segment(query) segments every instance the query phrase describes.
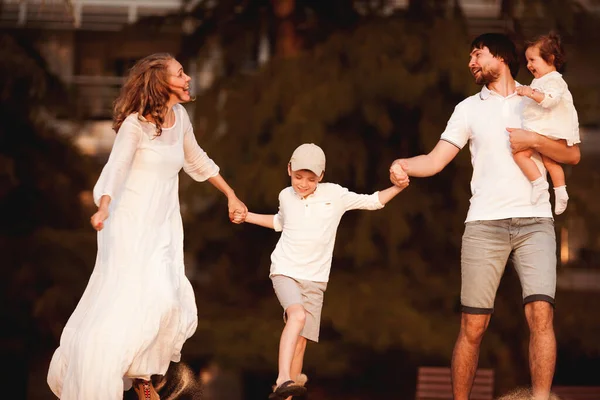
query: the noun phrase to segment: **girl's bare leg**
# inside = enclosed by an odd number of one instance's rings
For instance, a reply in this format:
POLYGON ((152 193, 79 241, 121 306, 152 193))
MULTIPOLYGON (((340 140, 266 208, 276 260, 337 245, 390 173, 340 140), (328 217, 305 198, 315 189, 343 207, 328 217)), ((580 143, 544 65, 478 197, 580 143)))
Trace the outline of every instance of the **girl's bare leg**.
POLYGON ((539 199, 549 188, 548 182, 545 180, 535 162, 530 158, 533 153, 533 150, 529 149, 513 154, 513 158, 524 174, 532 183, 531 203, 535 205, 539 199))
POLYGON ((560 215, 566 210, 569 197, 566 188, 566 184, 564 171, 561 165, 552 159, 542 156, 543 162, 552 180, 555 194, 555 214, 560 215))

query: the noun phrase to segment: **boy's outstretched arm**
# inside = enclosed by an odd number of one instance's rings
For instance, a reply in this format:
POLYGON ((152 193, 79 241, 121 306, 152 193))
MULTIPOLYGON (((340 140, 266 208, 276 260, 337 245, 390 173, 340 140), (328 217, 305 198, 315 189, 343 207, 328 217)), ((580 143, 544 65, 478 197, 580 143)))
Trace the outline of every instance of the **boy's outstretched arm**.
POLYGON ((410 184, 407 178, 404 183, 400 185, 394 185, 386 189, 382 190, 378 192, 379 201, 383 206, 387 203, 407 187, 410 184))
POLYGON ((275 229, 274 222, 275 215, 258 214, 250 212, 248 212, 244 222, 250 223, 268 228, 275 229))
POLYGON ((379 200, 382 205, 384 205, 387 203, 403 190, 405 188, 401 188, 395 185, 392 186, 378 192, 379 200))

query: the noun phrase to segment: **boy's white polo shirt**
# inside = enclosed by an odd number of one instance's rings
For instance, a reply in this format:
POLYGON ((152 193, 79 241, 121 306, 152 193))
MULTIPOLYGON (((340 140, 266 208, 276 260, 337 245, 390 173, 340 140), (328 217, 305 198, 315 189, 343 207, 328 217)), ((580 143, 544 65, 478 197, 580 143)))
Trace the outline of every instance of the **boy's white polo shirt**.
POLYGON ((319 282, 328 282, 337 229, 343 214, 348 210, 357 209, 376 210, 385 207, 379 200, 378 192, 368 195, 355 193, 339 185, 331 183, 319 183, 314 193, 306 198, 302 198, 290 187, 283 189, 279 195, 279 212, 274 217, 274 227, 276 231, 282 231, 281 236, 271 256, 271 263, 270 276, 280 274, 294 278, 319 282))
MULTIPOLYGON (((548 191, 534 204, 530 202, 532 185, 514 161, 511 149, 507 127, 521 128, 522 124, 523 99, 515 93, 504 97, 490 90, 485 85, 479 93, 467 98, 457 105, 440 140, 445 140, 461 149, 469 142, 473 172, 471 183, 472 196, 466 222, 478 220, 492 220, 523 217, 552 217, 548 191)), ((538 153, 532 156, 542 175, 546 180, 546 171, 538 153)))

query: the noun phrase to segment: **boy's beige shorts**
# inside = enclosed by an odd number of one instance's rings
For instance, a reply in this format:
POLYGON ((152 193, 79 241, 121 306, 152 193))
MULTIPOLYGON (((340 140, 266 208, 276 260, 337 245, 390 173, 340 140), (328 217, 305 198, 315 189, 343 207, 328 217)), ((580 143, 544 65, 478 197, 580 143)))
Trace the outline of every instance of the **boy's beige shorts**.
POLYGON ((318 342, 319 336, 321 313, 324 295, 327 286, 327 282, 317 282, 292 278, 284 275, 273 275, 271 278, 276 295, 284 310, 283 317, 285 323, 287 308, 295 304, 300 304, 304 307, 306 314, 306 318, 305 325, 300 335, 311 341, 318 342))

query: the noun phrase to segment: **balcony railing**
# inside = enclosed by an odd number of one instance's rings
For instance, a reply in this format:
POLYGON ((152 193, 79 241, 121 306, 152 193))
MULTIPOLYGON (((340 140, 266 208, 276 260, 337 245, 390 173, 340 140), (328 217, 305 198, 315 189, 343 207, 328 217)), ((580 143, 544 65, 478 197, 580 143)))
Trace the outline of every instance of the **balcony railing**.
POLYGON ((74 76, 67 79, 67 84, 76 99, 76 105, 77 115, 82 118, 95 120, 110 119, 112 115, 112 104, 117 97, 124 81, 124 77, 110 76, 74 76))
POLYGON ((119 30, 125 25, 134 23, 139 19, 151 16, 158 16, 177 12, 183 8, 183 0, 45 0, 2 0, 2 5, 0 9, 0 27, 7 28, 77 29, 112 31, 119 30))

